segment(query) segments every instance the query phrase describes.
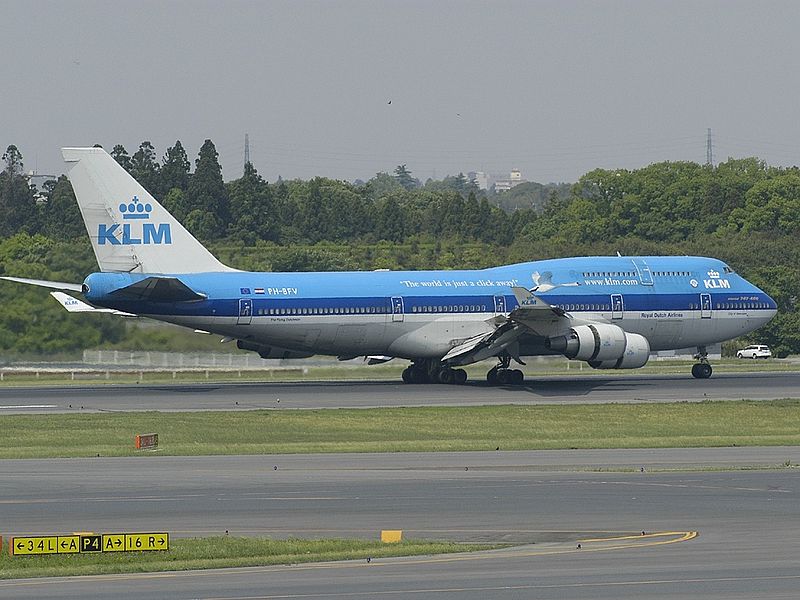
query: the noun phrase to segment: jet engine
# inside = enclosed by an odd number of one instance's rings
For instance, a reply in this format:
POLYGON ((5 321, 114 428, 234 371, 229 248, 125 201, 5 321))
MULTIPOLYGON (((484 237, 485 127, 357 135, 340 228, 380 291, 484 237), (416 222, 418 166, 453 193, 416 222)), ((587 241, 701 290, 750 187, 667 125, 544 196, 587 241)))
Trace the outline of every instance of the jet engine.
POLYGON ((626 332, 616 325, 604 324, 579 325, 571 329, 568 335, 548 339, 545 344, 549 349, 563 354, 568 358, 586 361, 595 369, 629 369, 643 367, 649 359, 650 346, 648 340, 641 335, 626 332))
POLYGON ((237 348, 257 352, 262 359, 294 359, 307 358, 314 355, 312 353, 306 352, 259 344, 242 340, 237 340, 237 348))

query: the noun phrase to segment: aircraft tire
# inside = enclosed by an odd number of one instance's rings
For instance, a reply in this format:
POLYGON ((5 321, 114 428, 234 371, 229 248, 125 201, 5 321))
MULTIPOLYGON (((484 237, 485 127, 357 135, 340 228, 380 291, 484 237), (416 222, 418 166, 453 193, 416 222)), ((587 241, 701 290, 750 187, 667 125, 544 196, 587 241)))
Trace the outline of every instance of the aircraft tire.
POLYGON ((508 385, 510 382, 510 371, 507 369, 499 369, 497 373, 497 383, 500 385, 508 385))
POLYGON ((711 377, 713 370, 710 364, 704 363, 698 363, 692 366, 692 376, 698 379, 707 379, 711 377))
POLYGON ((408 367, 402 371, 402 381, 407 384, 412 383, 412 380, 411 367, 408 367))
POLYGON ((516 369, 509 371, 509 382, 513 385, 522 385, 524 381, 524 373, 520 370, 516 369))
POLYGON ((437 374, 437 379, 439 383, 445 384, 449 384, 453 383, 454 379, 454 371, 449 368, 444 368, 439 370, 437 374))
POLYGON ((465 370, 461 369, 457 369, 453 371, 453 383, 460 385, 465 383, 467 380, 467 374, 465 370))
POLYGON ((415 367, 410 367, 410 376, 409 374, 410 383, 419 384, 428 382, 427 373, 422 369, 415 367))
POLYGON ((498 382, 498 367, 494 367, 488 371, 486 376, 487 382, 491 385, 496 385, 498 382))

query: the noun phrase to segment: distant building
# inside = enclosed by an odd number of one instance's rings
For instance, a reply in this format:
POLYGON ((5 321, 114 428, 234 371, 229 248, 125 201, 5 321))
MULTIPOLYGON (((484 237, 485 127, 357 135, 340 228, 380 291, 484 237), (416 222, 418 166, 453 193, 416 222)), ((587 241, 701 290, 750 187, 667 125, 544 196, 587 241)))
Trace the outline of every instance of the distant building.
POLYGON ((470 181, 474 181, 478 188, 482 190, 488 190, 490 185, 489 177, 485 172, 479 171, 477 172, 469 172, 468 177, 470 181))
POLYGON ((502 175, 495 178, 493 182, 495 193, 499 193, 507 191, 520 184, 527 181, 523 179, 519 169, 512 169, 508 177, 502 175))

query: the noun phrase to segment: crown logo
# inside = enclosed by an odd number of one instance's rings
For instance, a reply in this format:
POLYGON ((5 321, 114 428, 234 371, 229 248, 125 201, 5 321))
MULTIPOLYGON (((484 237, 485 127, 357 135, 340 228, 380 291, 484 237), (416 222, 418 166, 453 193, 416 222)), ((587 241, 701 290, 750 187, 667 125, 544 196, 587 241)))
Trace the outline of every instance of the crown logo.
POLYGON ((131 203, 120 203, 119 209, 123 216, 123 219, 134 219, 138 220, 150 218, 150 211, 152 211, 152 205, 148 203, 142 204, 137 196, 133 196, 131 203))
POLYGON ((708 273, 707 273, 710 278, 718 278, 720 277, 720 273, 719 272, 712 269, 713 270, 709 270, 708 273))

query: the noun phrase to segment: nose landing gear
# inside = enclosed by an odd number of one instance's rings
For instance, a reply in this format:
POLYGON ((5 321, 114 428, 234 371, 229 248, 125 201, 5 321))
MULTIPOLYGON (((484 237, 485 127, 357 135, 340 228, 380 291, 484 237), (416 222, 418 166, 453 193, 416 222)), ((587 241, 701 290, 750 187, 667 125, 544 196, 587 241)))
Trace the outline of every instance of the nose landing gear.
POLYGON ((713 370, 708 361, 708 353, 705 346, 699 346, 695 355, 694 358, 699 361, 698 363, 693 365, 691 372, 693 377, 699 379, 707 379, 711 377, 713 370))

